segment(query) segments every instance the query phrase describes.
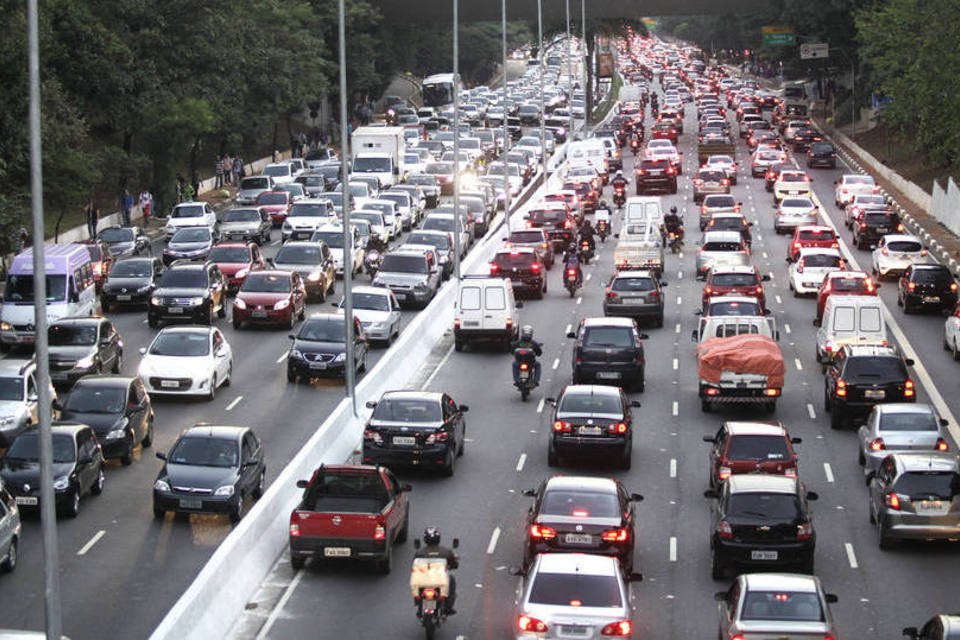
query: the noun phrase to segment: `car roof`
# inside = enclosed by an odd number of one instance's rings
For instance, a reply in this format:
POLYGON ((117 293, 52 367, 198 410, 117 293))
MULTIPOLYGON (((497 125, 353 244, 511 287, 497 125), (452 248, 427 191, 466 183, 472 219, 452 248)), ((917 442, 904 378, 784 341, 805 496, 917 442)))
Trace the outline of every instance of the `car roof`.
POLYGON ((391 293, 390 289, 384 287, 380 287, 365 285, 356 285, 352 287, 352 293, 374 294, 387 296, 391 293))
POLYGON ((618 481, 612 478, 606 478, 583 476, 571 476, 557 475, 547 480, 545 490, 552 490, 579 491, 585 492, 600 493, 617 493, 618 481))
POLYGON ((874 410, 881 414, 889 413, 908 414, 923 413, 936 414, 935 410, 931 405, 923 403, 882 403, 874 406, 874 410))
POLYGON ((639 277, 656 278, 657 276, 655 271, 647 269, 623 269, 615 272, 613 280, 630 278, 635 277, 639 277))
POLYGON ((68 317, 63 317, 50 323, 50 326, 57 325, 89 325, 98 326, 105 318, 101 316, 70 316, 68 317))
POLYGON ((757 275, 757 270, 755 266, 751 265, 719 265, 711 269, 710 275, 725 274, 744 274, 757 275))
MULTIPOLYGON (((843 347, 847 352, 848 357, 899 357, 898 353, 894 347, 871 344, 858 345, 852 344, 848 344, 843 347)), ((864 297, 862 296, 852 296, 855 297, 864 297)))
POLYGON ((632 318, 620 317, 589 317, 584 319, 584 326, 588 327, 609 326, 635 328, 636 324, 632 318))
POLYGON ((796 494, 798 490, 798 480, 792 477, 770 474, 747 473, 731 475, 726 481, 731 493, 754 493, 758 492, 788 494, 796 494))
POLYGON ((619 567, 616 557, 591 554, 573 553, 545 553, 538 556, 536 573, 565 574, 577 574, 597 576, 607 576, 614 577, 618 575, 619 567))
POLYGON ((173 325, 163 327, 157 335, 164 333, 184 333, 211 334, 215 329, 216 327, 192 325, 180 325, 182 326, 173 325))
POLYGON ((380 399, 381 402, 388 399, 409 400, 427 400, 439 402, 443 394, 440 392, 416 391, 412 390, 396 390, 384 392, 380 399))
POLYGON ((220 425, 215 425, 202 423, 198 423, 187 429, 182 432, 181 437, 207 437, 227 439, 239 439, 248 429, 247 427, 220 425))
POLYGON ((813 576, 798 574, 776 573, 750 573, 741 576, 748 591, 800 592, 807 592, 812 593, 818 591, 818 580, 813 576))
POLYGON ((87 375, 78 379, 74 387, 91 385, 102 386, 127 387, 137 376, 103 375, 87 375))
POLYGON ((754 296, 734 295, 722 295, 720 296, 714 296, 710 297, 709 302, 710 305, 735 302, 738 303, 758 303, 758 298, 754 296))
POLYGON ((777 422, 755 421, 728 421, 724 423, 728 434, 733 435, 786 435, 786 429, 782 423, 777 422))
POLYGON ((716 230, 705 231, 702 236, 702 244, 712 241, 719 242, 741 242, 742 238, 741 233, 736 231, 716 230))
POLYGON ((91 428, 88 425, 76 422, 68 421, 54 421, 51 425, 51 429, 53 433, 66 433, 75 435, 82 430, 91 428))
POLYGON ((620 388, 615 386, 605 385, 575 384, 570 384, 563 388, 563 394, 587 394, 601 396, 606 396, 620 398, 620 388))
POLYGON ((811 247, 802 247, 799 251, 800 258, 811 255, 827 255, 842 258, 839 249, 833 248, 811 247))
POLYGON ((897 465, 901 472, 926 471, 960 471, 960 462, 955 453, 945 452, 929 452, 913 452, 893 453, 889 455, 894 457, 897 465))

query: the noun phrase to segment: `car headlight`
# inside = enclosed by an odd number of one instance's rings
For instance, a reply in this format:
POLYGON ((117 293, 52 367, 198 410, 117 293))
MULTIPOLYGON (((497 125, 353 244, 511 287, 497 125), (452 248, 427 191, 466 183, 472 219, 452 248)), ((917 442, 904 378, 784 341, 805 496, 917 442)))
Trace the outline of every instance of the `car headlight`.
POLYGON ((274 309, 278 311, 287 308, 290 304, 290 299, 285 299, 281 300, 275 304, 274 309))
POLYGON ((5 331, 11 331, 13 328, 11 324, 7 322, 3 321, 5 322, 0 322, 0 330, 5 331))
POLYGON ((415 289, 420 290, 424 290, 428 288, 428 287, 427 283, 423 282, 418 282, 414 287, 415 289))
POLYGON ((95 358, 94 354, 91 354, 81 359, 76 363, 75 368, 83 369, 87 369, 93 367, 94 362, 95 358))
POLYGON ((234 485, 225 485, 217 488, 214 493, 215 496, 230 496, 234 495, 235 489, 234 485))
POLYGON ((122 427, 110 431, 107 433, 105 439, 109 440, 113 440, 123 438, 125 435, 125 429, 122 427))
POLYGON ((202 297, 194 297, 189 299, 189 305, 192 306, 199 306, 203 304, 204 302, 204 298, 202 297))
POLYGON ((370 329, 376 331, 380 331, 385 329, 386 323, 382 322, 373 322, 368 325, 370 329))
POLYGON ((66 490, 69 486, 70 481, 68 475, 60 478, 55 479, 54 484, 54 489, 58 491, 66 490))
POLYGON ((322 276, 322 272, 320 271, 313 271, 315 272, 311 272, 308 276, 307 279, 312 282, 316 282, 320 280, 322 276))
POLYGON ((292 227, 288 222, 284 222, 282 226, 282 231, 287 233, 292 232, 292 227))
POLYGON ((303 359, 303 355, 299 350, 295 349, 291 349, 291 350, 288 357, 291 359, 299 359, 297 360, 303 359))
POLYGON ((170 491, 170 486, 167 481, 158 478, 155 482, 153 489, 157 491, 168 492, 170 491))
POLYGON ((247 305, 246 304, 242 298, 237 297, 234 301, 234 306, 239 309, 246 309, 247 305))
POLYGON ((234 274, 234 277, 239 278, 244 278, 248 275, 249 271, 249 269, 245 268, 241 269, 234 274))
POLYGON ((136 289, 137 293, 143 293, 147 291, 151 288, 151 285, 144 285, 136 289))
POLYGON ((346 352, 338 354, 333 361, 338 363, 340 362, 344 362, 346 358, 346 352))
POLYGON ((152 296, 150 300, 151 305, 158 306, 160 306, 162 302, 160 297, 156 296, 152 296))

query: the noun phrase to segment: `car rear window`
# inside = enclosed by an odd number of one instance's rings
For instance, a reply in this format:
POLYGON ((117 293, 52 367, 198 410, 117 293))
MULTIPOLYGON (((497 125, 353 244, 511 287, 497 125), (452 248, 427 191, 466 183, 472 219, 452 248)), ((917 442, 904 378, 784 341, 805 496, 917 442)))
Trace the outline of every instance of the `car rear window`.
POLYGON ((931 412, 926 411, 922 412, 886 412, 881 415, 879 422, 879 429, 882 431, 938 431, 938 424, 936 416, 931 412))
POLYGON ((825 254, 810 254, 802 257, 803 265, 806 268, 814 267, 819 268, 841 267, 843 263, 842 258, 838 256, 825 254))
POLYGON ((702 248, 703 252, 733 252, 741 250, 741 244, 736 242, 725 242, 716 241, 705 243, 702 248))
POLYGON ((762 315, 762 310, 759 304, 754 302, 738 301, 724 301, 709 304, 709 316, 733 316, 756 315, 762 315))
POLYGON ((865 291, 867 288, 867 278, 850 278, 844 277, 842 278, 834 278, 830 280, 832 291, 837 292, 850 292, 865 291))
POLYGON ((860 356, 849 358, 843 372, 843 379, 850 383, 887 383, 905 380, 907 376, 906 368, 900 358, 887 356, 860 356))
POLYGON ((813 592, 772 592, 750 591, 746 596, 741 615, 741 620, 811 621, 822 622, 824 617, 818 594, 813 592))
POLYGON ((461 310, 476 310, 480 309, 480 287, 472 286, 465 286, 461 288, 460 303, 461 310))
POLYGON ((953 279, 948 270, 944 268, 931 268, 927 269, 915 269, 913 277, 913 281, 924 284, 946 284, 952 282, 953 279))
POLYGON ((726 515, 733 517, 748 517, 779 520, 788 520, 796 518, 801 511, 798 498, 795 494, 787 493, 744 492, 731 494, 727 500, 726 515))
POLYGON ((519 231, 517 232, 513 232, 510 237, 510 242, 523 244, 526 243, 539 243, 544 241, 543 236, 541 231, 519 231))
POLYGON ((834 240, 836 236, 832 230, 802 230, 798 232, 798 239, 804 241, 830 241, 834 240))
POLYGON ((785 437, 781 435, 738 435, 731 437, 727 453, 728 458, 734 460, 785 460, 790 456, 785 437))
POLYGON ((895 226, 898 222, 898 217, 894 213, 876 212, 865 212, 863 216, 864 222, 870 225, 885 226, 895 226))
POLYGON ((871 185, 875 184, 873 178, 868 176, 846 176, 844 179, 844 184, 849 185, 871 185))
POLYGON ((619 398, 611 395, 597 395, 590 393, 569 392, 562 397, 557 410, 558 414, 612 414, 622 417, 623 409, 619 398))
POLYGON ((609 493, 558 490, 548 490, 544 495, 540 509, 542 515, 577 517, 620 518, 619 504, 615 494, 609 493))
POLYGON ((538 573, 531 588, 528 602, 535 604, 569 607, 602 607, 606 608, 619 607, 623 605, 619 583, 614 576, 591 575, 579 573, 562 574, 558 573, 538 573))
POLYGON ((655 284, 652 278, 646 277, 617 277, 613 282, 610 289, 614 291, 633 292, 651 291, 655 289, 655 284))
POLYGON ((645 170, 661 170, 666 169, 669 165, 669 160, 644 160, 641 165, 641 168, 645 170))
POLYGON ((756 285, 757 279, 754 274, 714 273, 711 278, 711 284, 715 286, 727 287, 746 286, 756 285))
POLYGON ((899 494, 907 496, 912 500, 951 500, 960 493, 960 476, 953 472, 931 471, 917 471, 902 474, 896 481, 893 488, 899 494))
POLYGON ((586 329, 583 341, 585 347, 633 348, 634 344, 633 331, 625 327, 590 327, 586 329))
POLYGON ((506 252, 498 253, 495 257, 493 263, 502 269, 521 268, 529 268, 536 260, 536 256, 531 253, 511 253, 506 252))
POLYGON ((396 422, 437 422, 442 419, 439 401, 411 398, 407 399, 395 398, 387 398, 380 401, 375 408, 372 416, 372 420, 378 420, 396 422))
POLYGON ((712 170, 708 171, 701 171, 697 174, 697 178, 705 181, 716 182, 722 181, 725 177, 725 173, 721 171, 712 170))
POLYGON ((781 201, 781 208, 813 208, 813 203, 809 199, 803 198, 788 198, 781 201))
POLYGON ((894 241, 887 243, 886 247, 891 251, 904 252, 918 252, 922 250, 922 246, 919 242, 909 241, 894 241))
POLYGON ((533 210, 529 212, 529 221, 536 223, 543 224, 548 222, 553 223, 562 223, 566 221, 567 215, 566 211, 557 209, 549 209, 547 210, 533 210))
POLYGON ((387 273, 410 273, 423 274, 428 273, 429 269, 427 259, 421 255, 410 255, 388 254, 384 257, 380 271, 387 273))
POLYGON ((729 207, 731 208, 736 206, 736 199, 732 196, 708 196, 704 201, 704 205, 706 208, 729 207))

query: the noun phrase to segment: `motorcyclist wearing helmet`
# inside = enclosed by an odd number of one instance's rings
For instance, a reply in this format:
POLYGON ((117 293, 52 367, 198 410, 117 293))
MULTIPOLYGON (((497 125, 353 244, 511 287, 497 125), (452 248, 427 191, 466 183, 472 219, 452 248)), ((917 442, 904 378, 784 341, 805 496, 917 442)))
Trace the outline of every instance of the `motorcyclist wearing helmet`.
MULTIPOLYGON (((531 349, 537 357, 542 356, 542 343, 534 339, 534 328, 530 325, 524 325, 521 329, 517 337, 512 341, 511 346, 512 350, 521 349, 531 349)), ((533 372, 533 381, 535 385, 539 384, 541 372, 541 363, 538 361, 534 361, 533 372)), ((519 380, 519 371, 520 361, 515 358, 513 364, 513 379, 516 384, 519 380)))
POLYGON ((580 242, 587 241, 591 250, 595 250, 595 229, 589 219, 584 218, 579 230, 579 238, 580 242))
POLYGON ((568 247, 564 254, 564 275, 568 270, 572 269, 576 271, 577 283, 578 285, 582 284, 582 270, 580 265, 579 248, 576 243, 571 243, 568 247))
POLYGON ((668 233, 675 233, 681 240, 683 237, 683 218, 678 214, 677 207, 673 206, 668 213, 664 216, 663 223, 663 230, 664 240, 668 233))
POLYGON ((415 553, 414 558, 442 558, 446 560, 448 572, 448 593, 445 601, 446 615, 454 615, 456 612, 454 607, 456 599, 456 581, 451 571, 459 568, 459 557, 454 550, 441 545, 441 533, 438 527, 430 526, 425 529, 422 538, 423 544, 415 553))
POLYGON ((613 178, 610 182, 614 189, 620 188, 625 191, 629 184, 629 180, 624 176, 622 170, 618 170, 613 178))
POLYGON ((601 222, 606 224, 608 232, 610 228, 611 213, 606 202, 602 200, 598 204, 597 208, 594 213, 594 218, 597 225, 597 229, 599 229, 601 222))
POLYGON ((382 254, 386 253, 388 247, 386 242, 376 233, 371 233, 368 237, 365 249, 365 253, 367 253, 374 250, 382 254))

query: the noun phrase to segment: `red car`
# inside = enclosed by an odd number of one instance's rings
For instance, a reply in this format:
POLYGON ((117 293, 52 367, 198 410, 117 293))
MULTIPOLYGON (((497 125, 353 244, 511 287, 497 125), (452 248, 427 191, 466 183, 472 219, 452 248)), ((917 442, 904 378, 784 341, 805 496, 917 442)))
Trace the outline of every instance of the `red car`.
POLYGON ((711 297, 722 296, 731 296, 735 295, 752 297, 756 298, 761 308, 766 309, 766 303, 763 283, 771 280, 768 275, 761 276, 756 266, 717 266, 708 273, 702 296, 703 309, 706 309, 711 297))
POLYGON ((87 247, 90 257, 92 270, 95 284, 95 288, 98 293, 101 291, 103 284, 108 278, 114 262, 114 259, 105 243, 98 240, 89 240, 82 243, 87 247))
POLYGON ((801 439, 796 437, 791 438, 783 424, 776 422, 728 421, 722 425, 715 436, 703 436, 704 441, 712 444, 710 455, 710 485, 713 489, 734 474, 760 473, 797 478, 797 455, 792 445, 801 443, 801 439))
POLYGON ((788 260, 792 261, 797 259, 802 248, 839 248, 838 240, 835 232, 831 227, 825 226, 800 226, 795 228, 793 236, 788 247, 788 260))
POLYGON ((260 194, 257 198, 255 204, 263 209, 270 215, 271 221, 274 227, 281 227, 286 218, 293 203, 292 195, 288 192, 284 191, 268 191, 260 194))
POLYGON ((817 295, 817 303, 816 320, 822 320, 826 300, 830 295, 835 293, 843 295, 863 295, 874 296, 878 295, 877 289, 881 287, 879 283, 875 283, 869 275, 863 272, 855 271, 834 271, 827 274, 821 285, 817 295))
POLYGON ((279 325, 292 329, 296 320, 303 320, 305 316, 306 289, 299 273, 277 270, 264 270, 247 275, 233 303, 232 321, 234 329, 241 329, 244 323, 279 325))
POLYGON ((679 135, 675 126, 668 122, 656 122, 651 129, 651 135, 652 139, 664 139, 669 140, 676 145, 679 135))
POLYGON ((208 256, 208 260, 216 264, 226 279, 228 292, 235 292, 239 290, 248 274, 265 268, 265 261, 258 246, 252 242, 221 242, 212 247, 208 256))

